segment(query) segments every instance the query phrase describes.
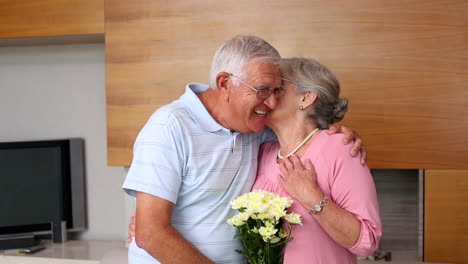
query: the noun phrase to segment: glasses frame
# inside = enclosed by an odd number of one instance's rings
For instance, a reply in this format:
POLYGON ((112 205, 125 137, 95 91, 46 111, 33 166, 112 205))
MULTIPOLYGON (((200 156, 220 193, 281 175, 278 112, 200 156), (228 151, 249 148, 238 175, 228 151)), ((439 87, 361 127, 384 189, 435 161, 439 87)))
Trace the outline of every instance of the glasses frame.
POLYGON ((285 91, 282 87, 280 88, 276 88, 273 90, 267 89, 269 88, 258 89, 252 86, 239 77, 230 73, 227 73, 231 76, 237 79, 245 85, 251 89, 255 92, 258 99, 263 100, 267 99, 269 97, 273 94, 275 95, 275 97, 281 96, 284 92, 285 91), (264 95, 261 94, 264 93, 264 95))

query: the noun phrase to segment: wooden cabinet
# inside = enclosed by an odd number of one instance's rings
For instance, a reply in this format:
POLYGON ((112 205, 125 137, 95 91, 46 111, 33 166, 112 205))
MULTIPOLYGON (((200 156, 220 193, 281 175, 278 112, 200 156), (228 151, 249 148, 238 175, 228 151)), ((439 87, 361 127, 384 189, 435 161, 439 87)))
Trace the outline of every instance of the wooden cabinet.
POLYGON ((56 36, 72 35, 95 34, 104 34, 104 0, 0 0, 0 38, 14 38, 33 37, 56 36))
POLYGON ((468 170, 427 170, 425 173, 425 192, 424 235, 424 261, 431 262, 458 263, 456 264, 468 263, 468 170))

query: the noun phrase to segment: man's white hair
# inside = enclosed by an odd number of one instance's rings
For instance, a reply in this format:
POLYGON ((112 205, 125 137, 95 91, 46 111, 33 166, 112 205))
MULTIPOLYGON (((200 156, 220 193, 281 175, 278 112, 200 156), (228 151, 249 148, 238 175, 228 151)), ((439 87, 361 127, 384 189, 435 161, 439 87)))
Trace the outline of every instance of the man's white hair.
POLYGON ((209 82, 209 87, 217 89, 216 78, 220 72, 226 72, 242 78, 244 75, 245 68, 252 62, 261 62, 270 63, 278 66, 282 60, 278 51, 266 41, 259 37, 250 35, 238 35, 231 39, 226 41, 216 52, 213 58, 211 66, 209 82))

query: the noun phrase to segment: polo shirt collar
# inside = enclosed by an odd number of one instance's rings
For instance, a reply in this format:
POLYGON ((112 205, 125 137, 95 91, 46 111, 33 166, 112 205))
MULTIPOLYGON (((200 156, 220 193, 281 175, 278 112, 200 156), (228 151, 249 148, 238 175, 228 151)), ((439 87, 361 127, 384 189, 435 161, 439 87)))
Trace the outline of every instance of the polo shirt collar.
POLYGON ((229 131, 214 120, 196 94, 202 93, 208 89, 210 89, 208 85, 196 83, 190 83, 186 85, 186 90, 184 94, 180 98, 180 100, 197 124, 204 130, 212 132, 216 131, 221 130, 229 131))

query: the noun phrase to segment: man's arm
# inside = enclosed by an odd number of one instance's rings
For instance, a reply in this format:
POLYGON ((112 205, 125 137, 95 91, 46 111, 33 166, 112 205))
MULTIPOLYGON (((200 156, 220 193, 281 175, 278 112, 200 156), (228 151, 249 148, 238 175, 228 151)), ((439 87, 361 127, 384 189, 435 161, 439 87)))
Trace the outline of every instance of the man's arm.
POLYGON ((136 219, 136 234, 135 241, 138 246, 146 251, 152 256, 162 263, 180 264, 191 263, 210 264, 214 263, 201 253, 176 230, 171 224, 171 220, 174 204, 161 198, 141 192, 137 192, 136 219))

